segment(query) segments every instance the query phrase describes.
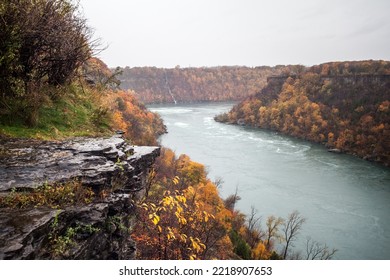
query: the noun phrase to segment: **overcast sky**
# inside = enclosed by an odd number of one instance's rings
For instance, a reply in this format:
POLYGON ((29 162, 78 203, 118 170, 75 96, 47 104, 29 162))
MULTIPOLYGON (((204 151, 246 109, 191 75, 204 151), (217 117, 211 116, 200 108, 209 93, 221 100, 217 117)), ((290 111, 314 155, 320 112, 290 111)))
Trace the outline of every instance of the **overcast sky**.
POLYGON ((99 37, 108 48, 98 56, 111 67, 122 66, 152 66, 172 68, 176 66, 189 67, 232 65, 258 66, 262 65, 295 64, 312 65, 330 61, 377 59, 390 60, 390 0, 223 0, 80 0, 82 9, 90 27, 95 30, 95 37, 99 37))

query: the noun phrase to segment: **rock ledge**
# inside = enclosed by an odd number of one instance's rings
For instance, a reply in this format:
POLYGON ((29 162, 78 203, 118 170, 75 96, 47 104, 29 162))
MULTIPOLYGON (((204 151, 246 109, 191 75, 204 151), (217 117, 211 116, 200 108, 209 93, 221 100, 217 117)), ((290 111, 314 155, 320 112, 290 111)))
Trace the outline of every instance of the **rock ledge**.
POLYGON ((0 139, 0 195, 5 196, 11 191, 26 191, 33 190, 45 184, 53 184, 64 183, 71 180, 80 180, 83 185, 90 187, 98 194, 102 189, 109 189, 109 195, 87 205, 66 207, 62 209, 52 209, 45 207, 25 209, 0 209, 0 259, 130 259, 134 257, 135 245, 130 238, 129 232, 134 222, 134 208, 132 201, 136 196, 140 196, 145 185, 145 181, 150 168, 160 153, 160 147, 145 147, 131 146, 119 134, 109 138, 78 138, 61 142, 14 139, 0 139), (70 237, 71 241, 63 248, 56 240, 61 242, 61 236, 70 237), (74 234, 69 236, 70 228, 74 234))

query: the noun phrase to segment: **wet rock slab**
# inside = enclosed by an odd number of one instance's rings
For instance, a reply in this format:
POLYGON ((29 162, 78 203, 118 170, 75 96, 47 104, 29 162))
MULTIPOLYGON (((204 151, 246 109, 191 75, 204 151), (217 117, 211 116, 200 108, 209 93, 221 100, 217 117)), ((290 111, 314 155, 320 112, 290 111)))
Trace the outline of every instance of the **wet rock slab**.
MULTIPOLYGON (((159 152, 159 147, 134 147, 130 145, 119 135, 108 138, 81 138, 60 142, 45 142, 34 140, 6 139, 0 140, 0 192, 6 192, 12 189, 33 189, 46 184, 60 183, 75 179, 80 179, 85 185, 101 188, 111 184, 113 178, 125 173, 127 179, 132 178, 138 174, 133 174, 135 169, 139 169, 139 164, 146 166, 158 156, 159 152)), ((126 180, 123 184, 128 188, 131 188, 132 180, 126 180)))

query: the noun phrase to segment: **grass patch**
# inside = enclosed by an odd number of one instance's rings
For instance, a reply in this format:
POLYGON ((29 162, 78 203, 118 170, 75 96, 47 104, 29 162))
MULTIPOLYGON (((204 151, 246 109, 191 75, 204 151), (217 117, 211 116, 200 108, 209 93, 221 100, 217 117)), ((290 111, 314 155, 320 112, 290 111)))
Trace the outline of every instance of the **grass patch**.
POLYGON ((101 93, 95 91, 91 89, 84 89, 80 86, 75 85, 71 85, 63 89, 67 93, 53 101, 48 98, 38 112, 39 118, 36 126, 30 127, 26 125, 22 117, 18 114, 8 114, 0 115, 0 135, 19 138, 31 138, 47 140, 58 139, 81 136, 100 136, 110 134, 110 115, 108 111, 102 104, 101 93))

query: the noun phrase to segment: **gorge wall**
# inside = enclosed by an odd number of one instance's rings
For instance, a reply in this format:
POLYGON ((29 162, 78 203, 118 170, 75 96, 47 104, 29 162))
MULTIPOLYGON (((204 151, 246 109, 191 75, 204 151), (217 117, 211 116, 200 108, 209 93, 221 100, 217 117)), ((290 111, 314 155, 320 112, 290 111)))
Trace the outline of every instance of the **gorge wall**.
POLYGON ((264 66, 258 67, 228 66, 215 67, 183 68, 177 67, 173 69, 168 69, 152 67, 139 67, 131 68, 127 67, 120 69, 122 73, 116 77, 120 80, 120 87, 125 90, 132 90, 137 98, 144 103, 183 103, 211 101, 228 101, 241 100, 248 96, 257 92, 266 85, 266 78, 271 75, 278 75, 284 72, 291 72, 300 66, 284 66, 280 65, 274 67, 264 66))
POLYGON ((160 147, 134 146, 128 144, 119 134, 109 138, 78 138, 61 142, 14 139, 0 139, 0 259, 130 259, 134 257, 135 245, 130 238, 129 232, 135 222, 133 201, 144 195, 148 173, 160 151, 160 147))
POLYGON ((387 166, 390 165, 390 98, 390 63, 381 61, 370 61, 366 62, 350 62, 330 63, 310 68, 298 75, 284 75, 267 77, 268 85, 256 94, 247 98, 233 108, 230 112, 216 117, 217 121, 247 125, 276 131, 299 138, 324 144, 332 151, 349 153, 371 161, 379 162, 387 166))

